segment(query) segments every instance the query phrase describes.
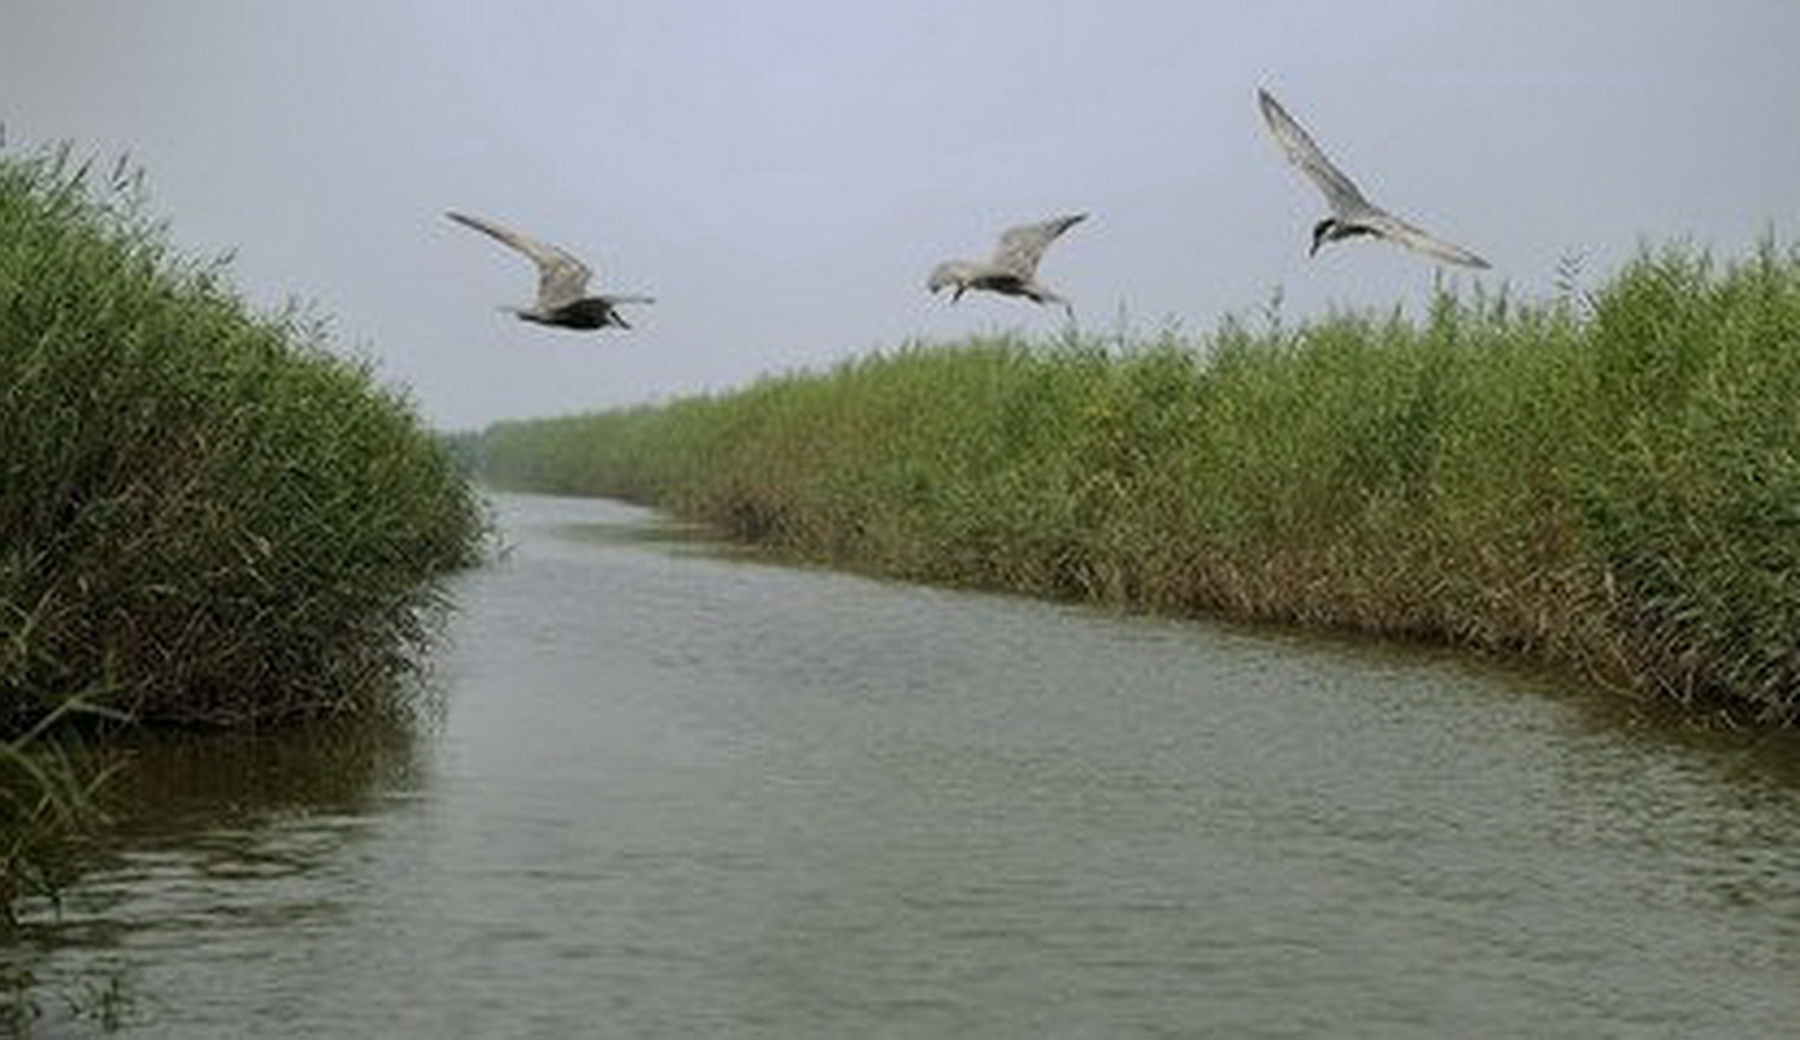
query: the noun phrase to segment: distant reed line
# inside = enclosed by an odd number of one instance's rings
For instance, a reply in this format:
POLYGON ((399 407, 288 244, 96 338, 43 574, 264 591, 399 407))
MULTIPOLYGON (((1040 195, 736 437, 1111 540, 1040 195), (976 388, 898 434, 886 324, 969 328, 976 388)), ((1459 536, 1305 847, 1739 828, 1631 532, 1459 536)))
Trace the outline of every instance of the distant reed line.
POLYGON ((1423 320, 1344 314, 1292 327, 1228 321, 1209 335, 1114 344, 1078 337, 1038 346, 1008 336, 911 347, 846 362, 829 371, 769 377, 740 391, 582 416, 496 424, 464 444, 486 480, 514 489, 617 496, 658 505, 781 550, 905 577, 1090 600, 1164 611, 1214 613, 1420 637, 1553 662, 1597 679, 1791 725, 1800 715, 1800 252, 1770 242, 1728 265, 1687 247, 1644 254, 1597 291, 1537 304, 1438 293, 1423 320))

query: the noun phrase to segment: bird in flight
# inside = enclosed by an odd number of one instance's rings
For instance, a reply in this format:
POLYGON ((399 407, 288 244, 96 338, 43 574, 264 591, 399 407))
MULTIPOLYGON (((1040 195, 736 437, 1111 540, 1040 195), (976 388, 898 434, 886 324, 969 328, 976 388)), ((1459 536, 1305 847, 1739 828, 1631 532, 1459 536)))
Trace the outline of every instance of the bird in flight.
POLYGON ((505 307, 521 319, 546 325, 574 329, 589 330, 607 327, 630 328, 614 307, 620 303, 654 303, 653 298, 639 295, 585 294, 593 272, 585 263, 560 248, 533 239, 485 219, 457 212, 447 212, 450 219, 481 232, 518 251, 533 261, 540 271, 537 299, 530 307, 505 307))
POLYGON ((1448 262, 1475 268, 1488 268, 1490 263, 1475 254, 1444 241, 1372 204, 1349 178, 1333 165, 1303 128, 1279 104, 1266 90, 1258 90, 1258 100, 1269 130, 1286 155, 1323 193, 1332 213, 1314 226, 1310 256, 1324 243, 1360 235, 1374 235, 1448 262))
POLYGON ((1007 295, 1023 296, 1041 304, 1059 303, 1072 320, 1073 310, 1069 301, 1037 282, 1036 272, 1040 259, 1049 245, 1072 226, 1086 218, 1086 213, 1058 217, 1038 223, 1012 227, 1001 234, 997 250, 992 258, 985 262, 950 260, 935 266, 928 279, 927 287, 934 294, 947 287, 954 287, 951 301, 956 302, 968 289, 981 289, 1007 295))

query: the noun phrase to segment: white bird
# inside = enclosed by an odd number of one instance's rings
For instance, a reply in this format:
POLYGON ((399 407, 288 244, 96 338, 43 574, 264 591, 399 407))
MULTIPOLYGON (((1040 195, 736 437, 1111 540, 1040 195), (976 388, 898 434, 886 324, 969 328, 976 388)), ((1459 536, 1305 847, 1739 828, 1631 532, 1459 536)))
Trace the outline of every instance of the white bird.
POLYGON ((1444 241, 1370 203, 1352 181, 1329 161, 1305 130, 1264 90, 1258 90, 1258 101, 1271 133, 1290 161, 1309 177, 1323 194, 1333 214, 1314 225, 1310 256, 1324 243, 1360 235, 1375 235, 1442 260, 1474 268, 1488 268, 1490 263, 1475 254, 1444 241))
POLYGON ((521 319, 546 325, 585 330, 607 327, 631 328, 614 308, 621 303, 652 303, 654 298, 638 295, 585 294, 593 272, 585 263, 562 249, 533 239, 487 220, 456 212, 447 212, 449 218, 492 237, 505 245, 522 253, 536 264, 540 276, 537 299, 531 307, 505 307, 521 319))
POLYGON ((928 277, 927 287, 934 294, 947 287, 954 287, 952 298, 954 303, 969 289, 987 290, 1002 294, 1026 297, 1040 304, 1059 303, 1072 318, 1073 312, 1069 301, 1036 281, 1036 272, 1040 259, 1049 245, 1072 226, 1086 218, 1087 214, 1079 213, 1057 217, 1040 223, 1012 227, 1001 234, 995 255, 987 262, 952 260, 937 265, 928 277))

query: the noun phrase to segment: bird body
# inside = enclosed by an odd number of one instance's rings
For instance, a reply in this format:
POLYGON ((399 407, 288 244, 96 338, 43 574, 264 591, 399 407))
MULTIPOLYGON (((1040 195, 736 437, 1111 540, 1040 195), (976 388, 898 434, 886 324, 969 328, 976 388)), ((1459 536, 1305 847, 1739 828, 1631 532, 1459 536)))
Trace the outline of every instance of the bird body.
POLYGON ((995 253, 989 261, 950 260, 935 266, 928 279, 927 288, 934 294, 946 288, 952 288, 952 302, 958 301, 966 290, 976 289, 1023 297, 1040 304, 1059 303, 1072 315, 1072 307, 1068 300, 1039 283, 1036 278, 1036 271, 1043 254, 1050 244, 1071 227, 1086 218, 1085 212, 1057 217, 1043 222, 1013 227, 1002 233, 995 253))
POLYGON ((1346 175, 1331 162, 1308 134, 1266 90, 1258 90, 1258 101, 1270 131, 1288 158, 1319 188, 1332 212, 1314 226, 1310 256, 1324 243, 1364 235, 1380 237, 1450 263, 1476 268, 1488 268, 1490 263, 1473 253, 1442 240, 1371 203, 1346 175))
POLYGON ((631 328, 614 308, 622 303, 653 303, 653 298, 641 295, 587 294, 587 286, 593 275, 592 270, 578 258, 560 248, 531 238, 488 220, 456 212, 448 212, 450 219, 487 235, 532 259, 539 271, 538 297, 532 306, 505 308, 521 319, 544 325, 588 331, 606 327, 631 328))

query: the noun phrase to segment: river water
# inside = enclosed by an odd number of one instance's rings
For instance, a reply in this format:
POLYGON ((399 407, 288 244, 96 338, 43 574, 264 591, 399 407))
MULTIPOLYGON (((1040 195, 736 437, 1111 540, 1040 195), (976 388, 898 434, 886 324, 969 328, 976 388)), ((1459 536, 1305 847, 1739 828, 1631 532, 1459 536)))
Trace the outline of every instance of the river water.
POLYGON ((502 562, 458 579, 458 607, 433 668, 443 716, 411 739, 284 733, 143 748, 120 784, 133 800, 99 862, 5 956, 37 1011, 29 1035, 186 1037, 1777 1037, 1800 1029, 1800 745, 1789 735, 1711 733, 1636 716, 1614 699, 1453 655, 912 586, 748 560, 618 503, 512 496, 498 501, 511 548, 502 562))

